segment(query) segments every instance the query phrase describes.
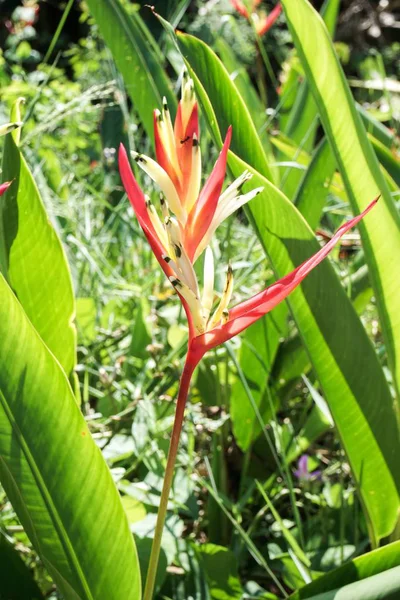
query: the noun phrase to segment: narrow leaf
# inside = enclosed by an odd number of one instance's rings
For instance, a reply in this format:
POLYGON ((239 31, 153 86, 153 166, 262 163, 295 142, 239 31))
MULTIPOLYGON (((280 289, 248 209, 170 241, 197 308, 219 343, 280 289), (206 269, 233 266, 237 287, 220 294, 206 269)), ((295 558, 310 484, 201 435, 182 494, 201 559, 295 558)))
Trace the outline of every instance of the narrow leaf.
POLYGON ((354 213, 362 212, 371 197, 381 193, 383 198, 372 219, 359 225, 367 262, 369 266, 372 285, 374 289, 389 361, 395 384, 400 389, 400 316, 398 292, 398 282, 400 275, 400 219, 388 187, 366 133, 330 38, 323 21, 307 0, 282 0, 289 27, 312 92, 314 96, 322 123, 336 158, 354 213))
POLYGON ((116 64, 123 77, 127 91, 139 116, 148 136, 153 140, 153 118, 152 109, 157 108, 162 109, 162 99, 165 95, 170 109, 174 115, 176 107, 176 99, 172 91, 171 86, 162 66, 161 53, 150 33, 137 12, 128 13, 118 0, 87 0, 87 4, 97 23, 101 33, 110 49, 116 64))

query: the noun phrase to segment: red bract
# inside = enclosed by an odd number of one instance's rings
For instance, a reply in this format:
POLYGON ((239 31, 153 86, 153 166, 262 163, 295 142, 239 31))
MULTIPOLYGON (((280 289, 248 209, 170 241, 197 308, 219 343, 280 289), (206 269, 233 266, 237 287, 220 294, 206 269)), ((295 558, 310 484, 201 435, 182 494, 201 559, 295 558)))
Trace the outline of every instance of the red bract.
POLYGON ((362 213, 340 227, 330 241, 313 256, 284 277, 261 292, 232 308, 228 309, 233 289, 233 270, 228 267, 225 288, 213 313, 214 293, 214 270, 213 257, 209 244, 216 229, 223 220, 260 192, 262 188, 254 189, 246 194, 239 193, 243 186, 252 176, 247 171, 222 193, 228 150, 233 130, 228 130, 223 147, 210 176, 200 192, 201 160, 199 141, 198 108, 191 79, 184 75, 181 101, 178 107, 177 116, 173 127, 165 100, 162 112, 154 111, 154 124, 157 161, 136 152, 131 154, 137 163, 159 186, 161 190, 159 211, 150 201, 141 190, 133 174, 125 148, 120 146, 119 161, 121 177, 128 196, 143 230, 160 265, 176 290, 185 309, 189 326, 189 355, 196 365, 206 351, 225 342, 242 331, 282 302, 329 253, 341 237, 359 222, 376 203, 377 198, 362 213), (204 263, 204 283, 202 294, 193 265, 204 250, 206 253, 204 263))
POLYGON ((265 16, 256 23, 256 29, 259 36, 263 36, 274 24, 278 18, 282 11, 282 6, 279 2, 270 13, 266 16, 265 16))
POLYGON ((12 181, 8 181, 10 182, 5 182, 1 184, 0 185, 0 196, 2 196, 7 190, 12 183, 12 181))
POLYGON ((240 0, 231 0, 231 3, 238 13, 249 20, 252 18, 254 19, 254 25, 258 35, 263 36, 273 25, 281 13, 283 8, 279 2, 267 16, 264 11, 257 12, 256 9, 262 0, 253 0, 250 4, 251 15, 245 4, 240 0))

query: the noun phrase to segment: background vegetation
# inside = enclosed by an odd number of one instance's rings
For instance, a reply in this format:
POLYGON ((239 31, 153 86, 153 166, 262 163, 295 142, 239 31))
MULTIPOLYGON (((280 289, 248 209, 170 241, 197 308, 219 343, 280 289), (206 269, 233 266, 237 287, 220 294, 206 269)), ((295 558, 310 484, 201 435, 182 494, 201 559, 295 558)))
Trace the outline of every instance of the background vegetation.
MULTIPOLYGON (((399 564, 398 499, 399 301, 398 215, 400 90, 399 9, 395 2, 315 1, 334 40, 335 52, 305 0, 283 2, 285 11, 262 39, 228 0, 153 2, 156 11, 183 34, 175 38, 143 3, 92 0, 62 2, 0 0, 0 123, 21 112, 23 124, 19 147, 15 132, 5 138, 1 181, 15 179, 2 202, 0 227, 2 286, 0 290, 0 393, 13 419, 0 415, 0 482, 0 598, 126 598, 139 585, 117 495, 108 491, 108 472, 90 439, 99 447, 116 483, 137 549, 144 579, 155 521, 186 338, 185 322, 174 294, 155 260, 126 200, 117 169, 117 149, 121 142, 152 156, 152 112, 165 93, 174 108, 184 61, 194 77, 201 108, 203 172, 209 174, 228 124, 234 125, 230 172, 237 177, 247 162, 267 189, 250 208, 222 226, 215 248, 220 289, 228 259, 235 271, 235 301, 245 298, 311 255, 317 246, 314 233, 322 244, 350 214, 357 214, 379 191, 383 208, 363 227, 347 235, 329 263, 320 266, 291 298, 241 336, 206 356, 198 370, 188 407, 158 576, 158 598, 180 599, 333 598, 339 587, 356 584, 339 598, 396 598, 399 564), (66 537, 77 545, 70 554, 41 531, 38 540, 25 519, 53 502, 67 518, 85 512, 85 528, 66 537), (78 573, 61 585, 56 573, 64 551, 78 573), (28 432, 21 447, 24 458, 18 466, 10 449, 24 426, 28 432), (43 491, 35 498, 26 468, 34 463, 43 491), (85 555, 84 539, 100 554, 85 555), (108 562, 110 573, 106 576, 98 566, 108 562), (75 452, 77 435, 85 448, 75 452), (27 364, 27 378, 21 383, 20 374, 27 364), (76 309, 76 335, 70 321, 76 309)), ((142 187, 155 196, 158 191, 142 176, 142 187)), ((275 4, 264 1, 256 10, 269 12, 275 4)), ((54 519, 41 525, 53 531, 54 519)))

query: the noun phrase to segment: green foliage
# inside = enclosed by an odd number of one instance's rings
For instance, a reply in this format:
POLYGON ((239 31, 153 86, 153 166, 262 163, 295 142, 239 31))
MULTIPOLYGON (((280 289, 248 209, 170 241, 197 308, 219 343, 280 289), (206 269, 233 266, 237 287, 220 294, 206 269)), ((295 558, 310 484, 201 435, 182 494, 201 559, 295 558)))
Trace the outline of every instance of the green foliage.
POLYGON ((13 181, 1 204, 0 223, 1 244, 0 249, 0 265, 2 273, 13 289, 31 321, 47 345, 59 361, 68 376, 75 366, 76 354, 75 328, 72 322, 75 314, 75 304, 70 273, 63 248, 52 224, 47 217, 39 191, 28 167, 11 134, 7 134, 3 157, 3 176, 6 181, 13 181))
POLYGON ((317 103, 321 120, 334 153, 354 212, 362 210, 374 196, 382 193, 382 200, 374 220, 366 223, 362 223, 360 227, 367 262, 369 267, 372 284, 375 290, 389 360, 393 373, 395 386, 400 374, 399 370, 400 334, 398 315, 398 298, 395 283, 398 264, 397 257, 400 252, 399 217, 389 190, 380 170, 377 158, 373 151, 355 106, 328 33, 320 19, 307 0, 296 1, 284 0, 283 3, 291 32, 311 89, 317 103), (313 35, 309 36, 309 27, 313 28, 313 35))
MULTIPOLYGON (((399 436, 390 393, 375 353, 353 308, 331 267, 325 261, 290 297, 288 301, 311 360, 319 378, 349 460, 370 520, 370 532, 373 543, 392 532, 396 524, 399 501, 397 459, 399 455, 399 436), (363 348, 362 356, 352 350, 346 355, 344 348, 363 348), (355 421, 360 437, 353 436, 355 421), (386 479, 385 487, 381 487, 383 472, 386 479), (364 374, 363 378, 358 377, 361 368, 364 374), (379 408, 376 403, 377 396, 380 400, 379 408), (380 488, 381 498, 376 496, 380 488), (384 509, 382 502, 388 502, 384 509)), ((252 203, 249 210, 255 229, 278 276, 282 277, 314 252, 315 247, 311 232, 293 206, 279 190, 232 152, 228 162, 235 177, 247 167, 254 173, 255 185, 264 187, 264 191, 252 203)), ((193 37, 180 35, 178 40, 183 53, 195 74, 198 94, 210 127, 217 142, 221 144, 220 131, 229 120, 237 133, 231 148, 238 150, 245 159, 251 159, 255 144, 250 145, 250 151, 241 136, 241 129, 234 126, 240 119, 238 111, 237 91, 218 60, 207 47, 193 37), (211 107, 211 102, 218 116, 217 121, 211 107)))
POLYGON ((133 100, 135 108, 148 136, 152 139, 153 133, 153 118, 152 109, 157 108, 162 108, 162 99, 164 95, 167 99, 168 103, 174 114, 176 103, 168 80, 161 65, 162 55, 150 33, 141 19, 136 16, 134 11, 130 16, 122 5, 116 0, 87 0, 88 5, 98 24, 106 42, 109 46, 118 67, 124 78, 127 91, 133 100), (116 30, 120 32, 118 36, 114 35, 116 30))
POLYGON ((398 583, 396 575, 399 564, 399 551, 400 543, 396 542, 385 547, 366 554, 351 561, 339 568, 311 583, 292 595, 290 600, 304 600, 319 597, 324 598, 336 597, 335 593, 341 598, 351 598, 351 594, 355 597, 381 598, 393 597, 389 595, 379 595, 383 593, 387 583, 395 584, 393 589, 388 586, 388 594, 398 594, 398 583), (351 586, 356 582, 364 582, 363 587, 351 586), (381 573, 383 577, 374 581, 373 578, 381 573), (337 589, 343 586, 347 588, 338 593, 337 589))
MULTIPOLYGON (((3 276, 0 286, 0 598, 137 598, 149 561, 187 335, 186 320, 127 203, 118 173, 117 152, 120 142, 153 156, 152 110, 160 106, 164 94, 174 114, 184 55, 192 69, 201 106, 200 138, 204 178, 209 175, 228 125, 234 125, 229 170, 235 177, 248 167, 254 174, 251 185, 266 188, 246 209, 222 224, 212 245, 216 263, 216 290, 224 289, 224 263, 232 262, 236 288, 231 305, 253 294, 313 253, 322 244, 343 221, 369 201, 378 186, 385 195, 360 229, 347 235, 336 252, 286 302, 230 343, 205 356, 198 369, 190 394, 161 549, 155 600, 270 599, 396 598, 399 594, 398 433, 394 404, 397 336, 396 278, 399 163, 398 98, 391 90, 399 71, 395 44, 388 43, 389 19, 375 48, 362 16, 346 18, 347 42, 331 44, 339 2, 328 0, 321 11, 330 35, 306 1, 284 0, 285 11, 264 38, 256 38, 254 27, 230 2, 155 2, 155 10, 168 18, 173 28, 197 36, 179 35, 179 50, 148 7, 127 0, 85 1, 49 14, 50 4, 40 2, 37 20, 31 26, 23 21, 23 7, 5 16, 0 57, 1 123, 8 122, 10 109, 21 95, 26 98, 23 128, 3 139, 1 181, 15 179, 0 201, 0 263, 3 276), (359 104, 352 102, 349 83, 359 104)), ((146 175, 139 183, 156 204, 159 192, 146 175)), ((259 16, 275 5, 267 0, 254 9, 259 16)), ((390 8, 373 13, 376 24, 390 8)), ((343 11, 337 31, 343 40, 343 11)))
POLYGON ((90 435, 62 369, 35 330, 3 277, 1 275, 0 314, 0 348, 2 358, 0 372, 0 446, 1 454, 0 475, 3 486, 35 548, 64 597, 91 599, 105 597, 138 599, 140 582, 136 551, 116 489, 101 454, 90 435))

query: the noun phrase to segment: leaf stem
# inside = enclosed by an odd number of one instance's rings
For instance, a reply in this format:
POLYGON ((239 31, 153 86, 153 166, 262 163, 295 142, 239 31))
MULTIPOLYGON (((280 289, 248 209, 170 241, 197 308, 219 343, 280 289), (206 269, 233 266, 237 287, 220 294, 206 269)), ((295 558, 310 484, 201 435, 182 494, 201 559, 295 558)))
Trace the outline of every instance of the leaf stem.
POLYGON ((153 596, 161 546, 161 541, 166 517, 168 501, 173 480, 174 470, 179 444, 187 398, 192 375, 198 361, 195 356, 191 353, 189 348, 180 382, 174 422, 163 485, 157 517, 155 532, 150 557, 143 600, 152 600, 153 596))

